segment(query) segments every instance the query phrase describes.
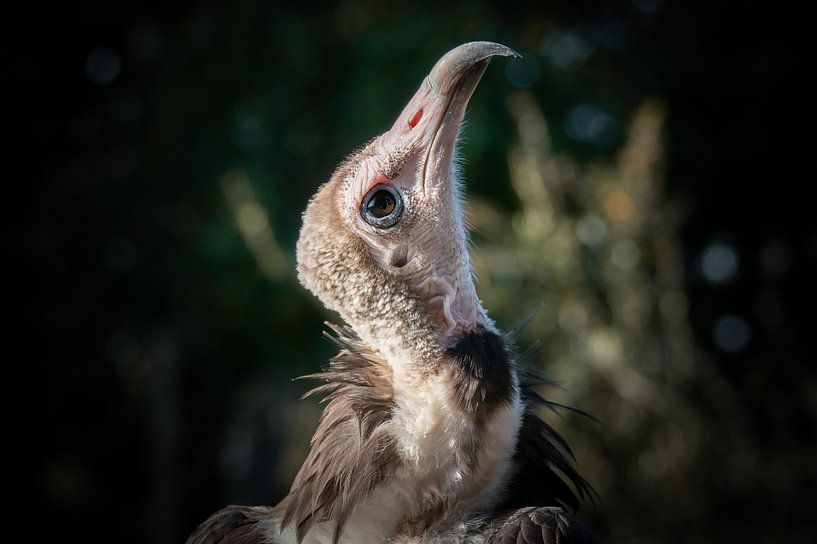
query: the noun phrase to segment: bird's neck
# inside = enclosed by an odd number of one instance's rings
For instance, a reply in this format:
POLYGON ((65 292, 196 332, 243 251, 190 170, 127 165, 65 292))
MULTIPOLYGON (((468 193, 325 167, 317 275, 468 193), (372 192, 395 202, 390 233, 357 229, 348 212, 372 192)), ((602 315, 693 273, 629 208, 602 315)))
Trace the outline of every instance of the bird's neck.
POLYGON ((440 358, 416 364, 403 361, 387 361, 363 342, 339 328, 337 340, 342 350, 323 374, 317 376, 325 381, 314 392, 331 394, 312 444, 312 448, 287 498, 279 506, 284 527, 310 527, 314 519, 317 535, 335 525, 322 523, 340 516, 346 520, 343 543, 380 541, 399 535, 417 537, 467 512, 489 511, 499 500, 513 470, 513 459, 524 411, 512 354, 501 335, 485 329, 472 333, 446 349, 434 348, 440 358), (343 479, 334 478, 340 469, 343 479))
MULTIPOLYGON (((365 316, 344 316, 360 339, 389 364, 394 373, 394 378, 399 385, 404 378, 407 386, 416 385, 430 375, 435 375, 449 368, 458 368, 478 359, 480 368, 478 377, 488 379, 490 375, 481 372, 482 368, 492 371, 506 372, 512 362, 512 354, 506 350, 505 340, 479 304, 467 322, 461 320, 456 327, 441 327, 429 318, 426 302, 411 296, 399 297, 399 303, 382 316, 372 313, 365 316)), ((457 299, 452 299, 451 309, 455 312, 462 306, 455 305, 457 299)))
POLYGON ((395 439, 400 465, 385 494, 394 493, 405 498, 400 532, 420 534, 440 521, 438 513, 448 518, 457 512, 489 510, 502 492, 510 473, 524 408, 521 398, 512 355, 501 336, 492 331, 483 329, 464 336, 455 345, 444 350, 435 367, 423 364, 419 373, 408 364, 392 364, 393 412, 388 426, 395 439))

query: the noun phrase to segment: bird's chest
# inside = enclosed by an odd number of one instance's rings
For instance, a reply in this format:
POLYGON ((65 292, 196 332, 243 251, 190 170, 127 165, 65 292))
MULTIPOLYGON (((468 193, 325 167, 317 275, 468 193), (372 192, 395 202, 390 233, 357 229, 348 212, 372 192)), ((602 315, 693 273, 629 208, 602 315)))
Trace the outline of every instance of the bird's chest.
POLYGON ((395 388, 395 409, 391 424, 401 461, 400 467, 388 490, 400 498, 405 514, 400 521, 404 532, 421 532, 441 519, 449 519, 457 514, 491 508, 508 478, 522 416, 522 403, 514 391, 508 401, 497 405, 488 412, 475 413, 464 409, 458 401, 454 384, 449 376, 439 376, 423 383, 422 387, 412 386, 395 388))

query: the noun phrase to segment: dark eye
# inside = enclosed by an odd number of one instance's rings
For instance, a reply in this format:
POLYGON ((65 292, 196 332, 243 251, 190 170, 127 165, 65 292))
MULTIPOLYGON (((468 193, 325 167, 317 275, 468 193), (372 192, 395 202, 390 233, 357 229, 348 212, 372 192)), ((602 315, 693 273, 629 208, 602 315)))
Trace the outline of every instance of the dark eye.
POLYGON ((365 221, 371 225, 378 228, 389 228, 395 225, 399 220, 402 214, 403 206, 402 198, 399 192, 395 189, 386 185, 377 185, 369 191, 363 200, 360 210, 362 216, 365 221))

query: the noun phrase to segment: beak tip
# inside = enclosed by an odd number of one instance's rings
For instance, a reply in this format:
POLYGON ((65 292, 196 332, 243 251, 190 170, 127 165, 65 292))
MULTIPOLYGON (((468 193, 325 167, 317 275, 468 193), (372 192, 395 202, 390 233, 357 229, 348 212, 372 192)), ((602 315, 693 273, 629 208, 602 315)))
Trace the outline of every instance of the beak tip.
POLYGON ((457 77, 469 68, 480 62, 487 62, 494 56, 521 58, 521 54, 506 46, 498 43, 485 41, 476 41, 463 44, 449 51, 436 63, 429 75, 429 79, 434 89, 445 93, 450 89, 457 77))
POLYGON ((501 56, 515 58, 522 58, 521 54, 515 50, 505 45, 492 42, 481 42, 494 46, 497 51, 490 56, 501 56))
POLYGON ((458 53, 463 56, 478 59, 488 59, 495 56, 511 57, 520 58, 521 54, 509 47, 499 43, 487 41, 476 41, 463 44, 449 52, 449 54, 458 53))

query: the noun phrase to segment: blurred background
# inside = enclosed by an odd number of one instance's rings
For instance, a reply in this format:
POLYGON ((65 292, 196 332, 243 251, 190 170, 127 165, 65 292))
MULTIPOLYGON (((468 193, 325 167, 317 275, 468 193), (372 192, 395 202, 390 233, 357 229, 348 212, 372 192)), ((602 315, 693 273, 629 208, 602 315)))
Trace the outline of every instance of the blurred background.
POLYGON ((13 134, 24 176, 6 174, 7 271, 23 276, 11 294, 19 302, 18 371, 33 392, 16 408, 25 427, 26 507, 48 530, 87 541, 179 543, 210 513, 226 504, 273 504, 284 495, 305 453, 320 410, 314 400, 296 400, 310 385, 291 378, 314 371, 334 353, 321 334, 323 320, 337 320, 298 285, 294 273, 294 244, 307 200, 346 154, 389 126, 437 58, 458 43, 480 39, 509 44, 525 57, 493 62, 472 101, 463 147, 479 292, 500 327, 508 329, 533 310, 536 316, 520 341, 523 349, 539 342, 529 358, 564 386, 545 393, 594 414, 601 423, 570 415, 546 417, 574 446, 579 467, 603 497, 598 506, 586 505, 580 515, 609 542, 814 542, 817 522, 817 339, 813 283, 817 277, 813 98, 804 81, 814 61, 807 53, 805 17, 782 5, 645 0, 403 4, 357 0, 319 6, 206 0, 181 2, 71 2, 32 5, 5 20, 3 87, 21 95, 6 107, 23 125, 13 134))

